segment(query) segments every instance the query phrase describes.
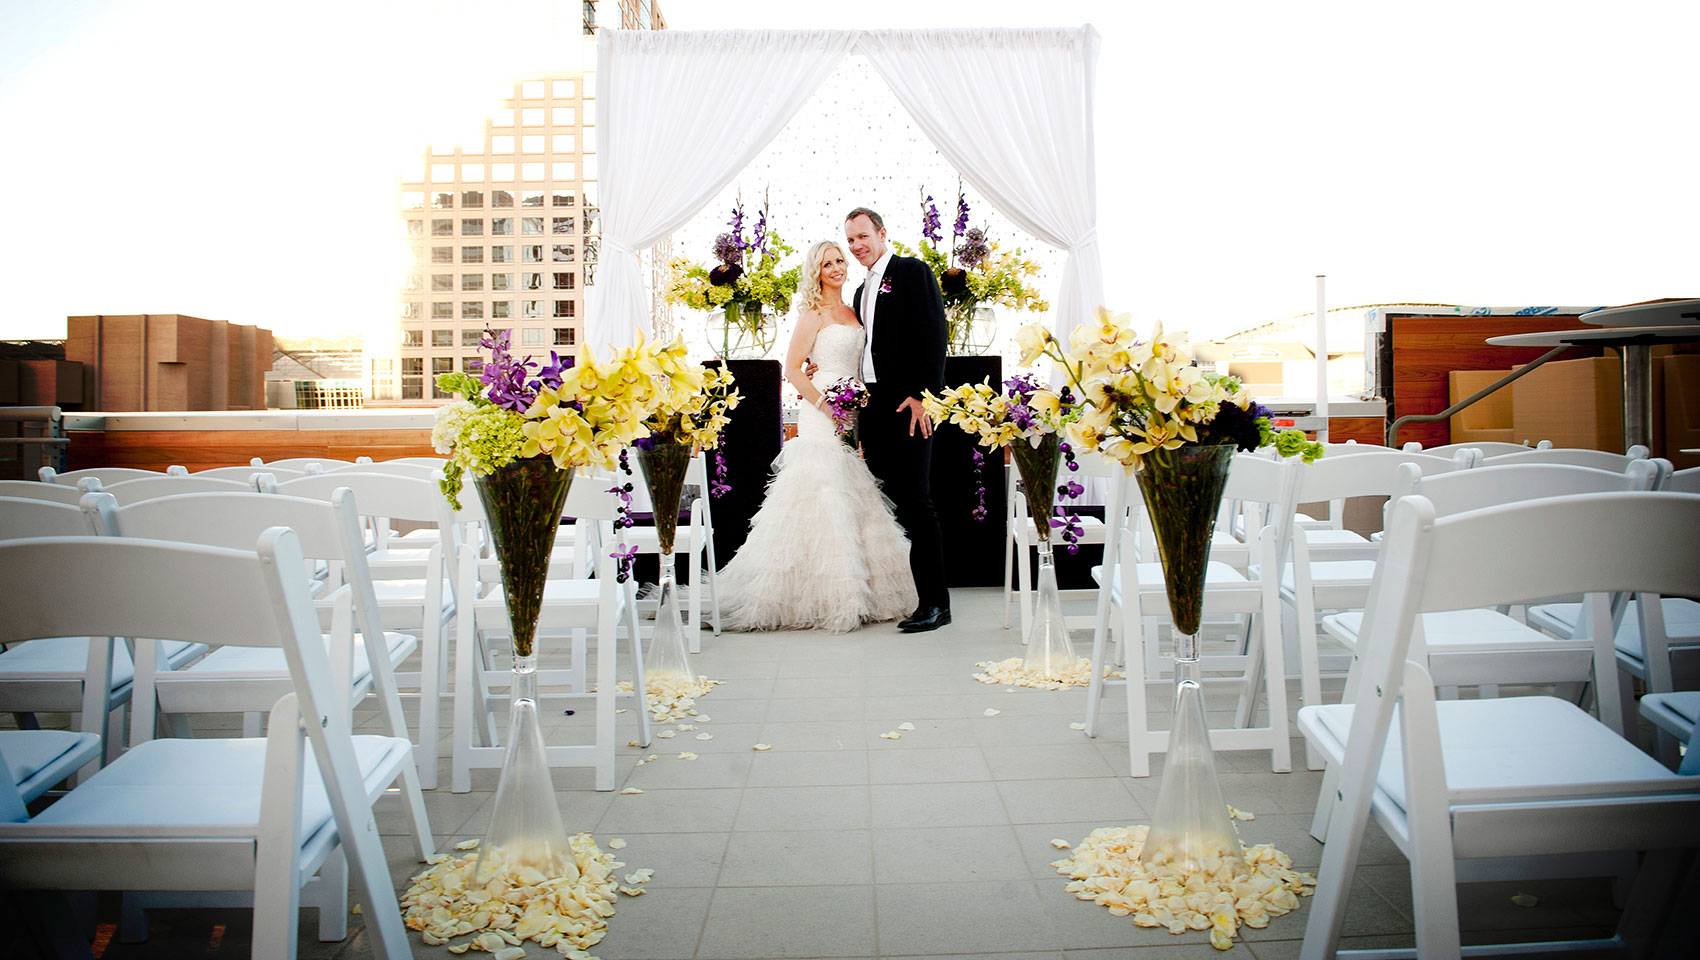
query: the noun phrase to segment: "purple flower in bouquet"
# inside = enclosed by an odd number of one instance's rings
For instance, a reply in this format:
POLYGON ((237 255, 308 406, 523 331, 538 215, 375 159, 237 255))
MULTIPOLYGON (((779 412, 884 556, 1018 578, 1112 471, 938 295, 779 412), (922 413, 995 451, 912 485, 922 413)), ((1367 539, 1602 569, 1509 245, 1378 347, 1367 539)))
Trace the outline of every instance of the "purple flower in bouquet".
POLYGON ((723 263, 713 268, 709 273, 710 283, 714 285, 727 285, 736 282, 743 274, 743 268, 736 264, 727 264, 723 263))
POLYGON ((758 260, 767 253, 767 237, 768 215, 765 203, 759 211, 758 220, 754 228, 752 241, 748 245, 747 249, 754 252, 758 260))
POLYGON ((1005 381, 1003 385, 1007 396, 1024 404, 1029 403, 1033 395, 1042 388, 1035 375, 1030 373, 1016 375, 1005 381))
POLYGON ((498 332, 487 330, 480 344, 491 351, 493 356, 482 366, 479 380, 487 389, 488 398, 497 406, 518 412, 524 412, 537 397, 538 381, 528 380, 530 373, 537 365, 529 356, 522 359, 515 359, 511 351, 509 330, 498 332))
POLYGON ((733 217, 728 222, 730 236, 738 243, 740 250, 748 249, 748 244, 744 243, 742 234, 743 228, 744 213, 741 198, 733 210, 733 217))
POLYGON ((957 215, 953 227, 953 240, 962 237, 967 230, 969 219, 969 207, 964 194, 959 190, 957 205, 957 215))
POLYGON ((850 428, 855 412, 868 403, 869 393, 864 384, 853 378, 846 377, 836 381, 823 391, 825 410, 834 421, 836 433, 842 437, 850 428))
POLYGON ((741 265, 743 257, 743 248, 739 238, 734 234, 730 232, 719 234, 714 241, 714 255, 722 264, 734 266, 741 265))
POLYGON ((922 235, 930 244, 935 246, 943 238, 940 229, 942 223, 936 203, 931 195, 926 195, 923 201, 923 216, 922 235))
POLYGON ((958 254, 958 259, 964 268, 971 269, 979 267, 990 254, 990 245, 984 228, 974 227, 965 232, 958 254))
POLYGON ((728 474, 728 466, 723 454, 723 450, 726 442, 723 436, 714 452, 715 458, 715 469, 710 485, 711 496, 718 499, 731 492, 732 488, 725 481, 728 474))
POLYGON ((558 388, 561 384, 565 371, 572 369, 575 363, 575 358, 571 357, 561 358, 555 351, 551 351, 549 363, 543 366, 539 372, 538 383, 541 387, 551 389, 558 388))

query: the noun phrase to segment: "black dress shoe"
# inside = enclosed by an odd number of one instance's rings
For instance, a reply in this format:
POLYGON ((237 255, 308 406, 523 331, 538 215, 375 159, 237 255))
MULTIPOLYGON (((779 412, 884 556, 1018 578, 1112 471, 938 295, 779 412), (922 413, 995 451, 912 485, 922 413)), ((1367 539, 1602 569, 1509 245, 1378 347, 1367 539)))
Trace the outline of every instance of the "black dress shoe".
POLYGON ((933 630, 950 623, 952 619, 950 610, 945 608, 926 606, 918 609, 909 619, 899 622, 898 626, 900 631, 905 633, 922 632, 933 630))

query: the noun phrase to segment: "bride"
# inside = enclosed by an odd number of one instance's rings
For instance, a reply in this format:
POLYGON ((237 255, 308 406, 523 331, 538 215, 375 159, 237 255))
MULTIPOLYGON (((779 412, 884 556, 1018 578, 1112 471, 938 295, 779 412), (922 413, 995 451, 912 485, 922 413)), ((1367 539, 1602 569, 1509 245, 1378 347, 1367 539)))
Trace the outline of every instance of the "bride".
POLYGON ((765 502, 752 520, 750 534, 734 558, 718 573, 722 610, 728 629, 814 628, 846 633, 863 623, 906 617, 918 601, 908 561, 909 546, 875 480, 854 450, 837 437, 834 422, 825 409, 823 390, 838 380, 857 377, 865 334, 853 311, 841 299, 848 266, 839 244, 824 240, 811 246, 803 262, 798 324, 787 351, 784 373, 801 398, 796 438, 787 443, 775 463, 765 502), (804 375, 804 363, 811 359, 819 367, 812 381, 804 375))

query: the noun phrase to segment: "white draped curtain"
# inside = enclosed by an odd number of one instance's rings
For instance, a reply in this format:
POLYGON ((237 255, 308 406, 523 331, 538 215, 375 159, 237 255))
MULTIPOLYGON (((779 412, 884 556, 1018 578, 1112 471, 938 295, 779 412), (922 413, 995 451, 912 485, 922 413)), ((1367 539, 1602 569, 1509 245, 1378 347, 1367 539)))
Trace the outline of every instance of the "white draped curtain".
POLYGON ((863 52, 934 145, 994 207, 1036 237, 1068 252, 1053 311, 1053 327, 1064 338, 1102 299, 1102 272, 1096 240, 1096 189, 1092 116, 1098 34, 1089 26, 1067 30, 776 31, 602 31, 598 71, 602 241, 598 283, 592 288, 586 342, 597 349, 630 344, 650 320, 637 254, 686 223, 739 173, 809 99, 847 53, 863 52))

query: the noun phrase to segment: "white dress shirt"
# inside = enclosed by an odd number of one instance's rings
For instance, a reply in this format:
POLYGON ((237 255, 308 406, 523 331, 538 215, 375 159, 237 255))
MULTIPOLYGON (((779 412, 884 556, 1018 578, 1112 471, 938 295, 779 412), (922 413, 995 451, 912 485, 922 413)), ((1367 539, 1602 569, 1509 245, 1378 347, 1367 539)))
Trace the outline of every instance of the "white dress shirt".
POLYGON ((864 283, 861 310, 861 318, 865 333, 861 370, 863 382, 870 384, 876 381, 872 349, 874 316, 879 287, 883 280, 883 275, 892 256, 890 248, 870 268, 869 273, 864 283))

